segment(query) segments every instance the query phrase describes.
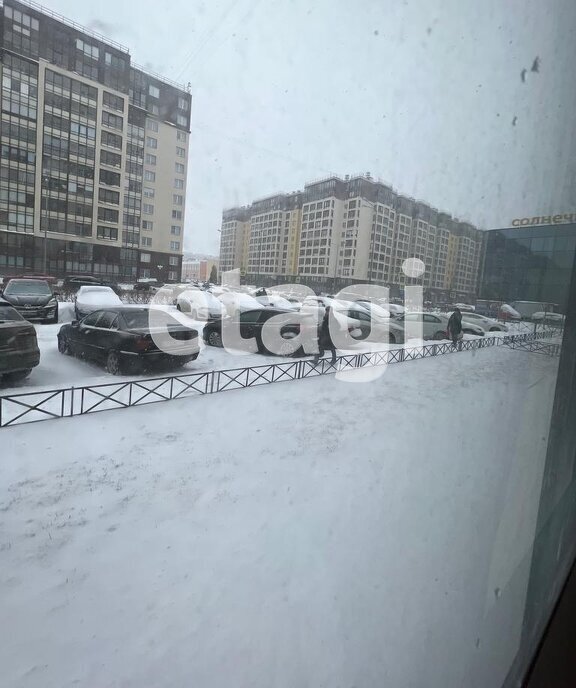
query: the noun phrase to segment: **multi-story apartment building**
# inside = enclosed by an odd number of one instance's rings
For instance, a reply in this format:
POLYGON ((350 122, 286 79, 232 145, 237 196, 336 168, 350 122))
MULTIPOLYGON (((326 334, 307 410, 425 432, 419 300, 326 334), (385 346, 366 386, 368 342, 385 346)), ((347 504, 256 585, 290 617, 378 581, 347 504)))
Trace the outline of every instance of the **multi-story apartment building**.
POLYGON ((90 31, 82 29, 36 4, 5 0, 0 14, 2 99, 0 177, 0 274, 45 273, 57 276, 73 273, 87 273, 118 279, 153 277, 169 282, 180 279, 183 240, 191 95, 184 89, 133 64, 127 48, 90 31))
POLYGON ((302 192, 277 195, 255 202, 251 206, 224 211, 221 244, 221 263, 226 259, 228 268, 245 267, 246 279, 253 282, 279 282, 286 276, 295 277, 315 288, 333 291, 352 283, 372 283, 390 286, 394 293, 407 284, 422 284, 430 298, 444 299, 473 297, 477 288, 482 251, 482 232, 422 202, 400 195, 390 187, 368 175, 342 178, 334 176, 307 184, 302 192), (404 264, 408 258, 419 258, 425 265, 424 273, 417 277, 405 275, 404 264), (242 248, 248 241, 248 257, 242 258, 242 248))

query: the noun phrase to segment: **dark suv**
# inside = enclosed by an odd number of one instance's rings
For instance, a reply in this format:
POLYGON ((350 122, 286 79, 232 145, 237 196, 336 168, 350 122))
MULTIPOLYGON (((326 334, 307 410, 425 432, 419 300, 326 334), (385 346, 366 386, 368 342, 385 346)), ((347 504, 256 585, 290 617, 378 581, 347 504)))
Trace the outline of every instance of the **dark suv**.
POLYGON ((40 358, 35 328, 28 322, 11 306, 0 298, 0 377, 9 382, 14 382, 24 378, 30 374, 32 368, 38 365, 40 358))
POLYGON ((2 294, 4 300, 14 307, 26 320, 40 320, 45 322, 58 323, 58 303, 46 280, 30 279, 11 279, 2 294))

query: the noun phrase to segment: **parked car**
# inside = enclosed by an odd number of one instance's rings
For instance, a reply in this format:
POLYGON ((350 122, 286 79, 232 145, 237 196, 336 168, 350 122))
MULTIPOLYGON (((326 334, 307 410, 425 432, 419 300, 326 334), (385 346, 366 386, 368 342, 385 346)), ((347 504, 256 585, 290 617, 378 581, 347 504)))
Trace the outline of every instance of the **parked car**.
MULTIPOLYGON (((262 329, 265 323, 274 316, 283 314, 287 315, 289 322, 279 330, 282 337, 289 340, 299 334, 302 326, 306 323, 307 317, 291 310, 259 306, 259 308, 238 313, 231 317, 232 322, 226 318, 224 322, 233 325, 239 329, 241 337, 247 339, 255 338, 259 353, 285 355, 290 355, 292 348, 288 343, 284 352, 272 352, 267 349, 262 339, 262 329)), ((222 320, 208 322, 203 328, 203 339, 209 345, 217 347, 223 347, 222 328, 223 324, 222 320)), ((303 355, 307 353, 314 353, 314 351, 305 351, 302 345, 293 355, 303 355)), ((316 320, 311 320, 307 325, 316 328, 316 320)))
POLYGON ((39 364, 40 356, 35 327, 23 318, 16 309, 7 302, 0 299, 0 375, 5 381, 10 383, 18 381, 28 376, 33 368, 39 364))
POLYGON ((502 323, 495 319, 487 317, 475 312, 466 312, 462 314, 463 318, 463 322, 471 323, 484 329, 485 332, 492 332, 499 331, 508 332, 508 327, 506 324, 502 323))
POLYGON ((2 294, 3 298, 9 303, 24 317, 28 320, 38 320, 51 323, 58 323, 58 302, 46 280, 30 279, 18 279, 10 279, 2 294))
POLYGON ((391 318, 391 312, 387 308, 383 306, 368 300, 360 299, 355 302, 355 303, 372 313, 377 317, 384 318, 391 318))
POLYGON ((565 320, 565 316, 559 313, 549 312, 536 312, 531 315, 531 320, 538 323, 541 323, 557 325, 563 325, 565 320))
POLYGON ((248 294, 239 292, 234 292, 230 291, 217 295, 217 297, 225 307, 228 314, 233 315, 238 312, 243 312, 251 310, 258 310, 263 306, 252 296, 248 294))
POLYGON ((210 292, 196 287, 188 286, 188 288, 181 292, 176 299, 176 306, 179 311, 189 314, 192 319, 197 320, 210 320, 222 318, 226 313, 226 309, 220 300, 210 292))
POLYGON ((169 354, 159 349, 153 339, 149 319, 149 309, 126 306, 122 308, 111 308, 95 311, 82 319, 62 326, 58 334, 58 350, 63 354, 73 354, 104 363, 108 372, 114 375, 124 372, 140 372, 145 369, 166 365, 179 366, 197 358, 199 351, 197 330, 187 327, 168 314, 165 315, 169 332, 174 339, 186 342, 183 346, 188 349, 192 346, 192 352, 184 355, 169 354))
POLYGON ((336 310, 341 310, 347 308, 350 302, 338 300, 332 297, 324 296, 306 296, 302 304, 301 310, 304 312, 310 312, 316 314, 319 320, 322 318, 328 306, 336 310))
POLYGON ((122 291, 117 285, 107 280, 89 275, 79 275, 77 276, 66 276, 62 283, 62 291, 75 293, 83 286, 105 286, 109 287, 118 294, 122 291))
POLYGON ((376 342, 396 344, 404 342, 404 327, 394 319, 387 317, 383 317, 375 310, 371 311, 356 303, 345 309, 334 309, 334 313, 336 318, 341 320, 341 324, 346 327, 352 338, 362 341, 367 340, 371 342, 376 342))
POLYGON ((499 319, 517 322, 521 320, 522 318, 521 314, 508 304, 504 303, 505 304, 501 304, 498 315, 499 319))
POLYGON ((76 319, 80 320, 92 312, 106 308, 115 308, 122 307, 122 302, 116 293, 110 287, 102 286, 81 286, 77 293, 75 304, 75 311, 76 319))
POLYGON ((298 306, 292 302, 281 296, 271 293, 266 294, 268 295, 255 296, 254 298, 262 305, 266 307, 270 307, 281 308, 288 310, 298 310, 298 306))
MULTIPOLYGON (((448 331, 448 324, 449 316, 445 314, 413 312, 411 313, 406 313, 399 318, 404 324, 406 339, 412 334, 410 331, 410 325, 414 323, 422 326, 422 335, 423 339, 428 340, 432 339, 436 340, 440 340, 449 338, 448 331)), ((485 332, 483 328, 477 325, 467 322, 463 318, 462 324, 463 334, 471 334, 479 336, 484 336, 485 332)))

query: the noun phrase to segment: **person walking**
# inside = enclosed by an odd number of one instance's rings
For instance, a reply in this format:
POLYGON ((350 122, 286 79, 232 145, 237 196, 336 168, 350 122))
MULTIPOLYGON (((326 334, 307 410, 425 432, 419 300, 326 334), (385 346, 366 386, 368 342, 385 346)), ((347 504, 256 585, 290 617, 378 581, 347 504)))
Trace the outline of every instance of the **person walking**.
POLYGON ((452 340, 453 347, 455 348, 458 346, 459 350, 461 350, 462 328, 462 315, 460 310, 456 307, 454 311, 451 315, 448 321, 448 332, 449 336, 452 340))
POLYGON ((318 364, 319 360, 324 356, 326 349, 330 350, 332 355, 331 360, 332 365, 336 363, 336 351, 330 332, 329 324, 331 308, 327 306, 318 330, 318 354, 315 355, 313 361, 314 365, 318 364))

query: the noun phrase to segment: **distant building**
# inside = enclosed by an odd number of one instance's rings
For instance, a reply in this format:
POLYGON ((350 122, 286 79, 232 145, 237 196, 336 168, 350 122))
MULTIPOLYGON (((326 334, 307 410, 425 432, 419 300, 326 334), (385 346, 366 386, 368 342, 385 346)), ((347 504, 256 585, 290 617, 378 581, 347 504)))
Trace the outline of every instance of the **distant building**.
POLYGON ((214 258, 212 259, 207 259, 184 260, 182 264, 182 280, 191 280, 208 281, 210 277, 213 267, 215 267, 218 275, 219 260, 214 258))
POLYGON ((88 273, 114 279, 158 278, 165 282, 179 280, 183 242, 191 96, 187 89, 134 65, 127 48, 78 25, 36 4, 7 0, 1 5, 0 74, 2 78, 0 232, 0 273, 11 274, 46 271, 54 277, 72 273, 88 273), (44 267, 45 236, 47 261, 44 267))
POLYGON ((508 302, 522 300, 557 304, 563 313, 567 303, 571 276, 576 254, 576 223, 535 226, 525 226, 490 230, 485 233, 486 239, 485 257, 480 289, 481 299, 508 302))
POLYGON ((272 196, 253 202, 250 206, 225 210, 222 219, 220 261, 223 270, 239 268, 246 281, 269 284, 296 280, 318 289, 333 291, 353 283, 371 283, 389 286, 398 293, 405 284, 422 284, 429 298, 440 300, 471 300, 476 298, 483 246, 483 232, 417 200, 402 196, 390 187, 368 175, 342 178, 334 176, 306 184, 303 191, 272 196), (427 268, 421 278, 407 277, 402 269, 406 258, 419 258, 427 268))

